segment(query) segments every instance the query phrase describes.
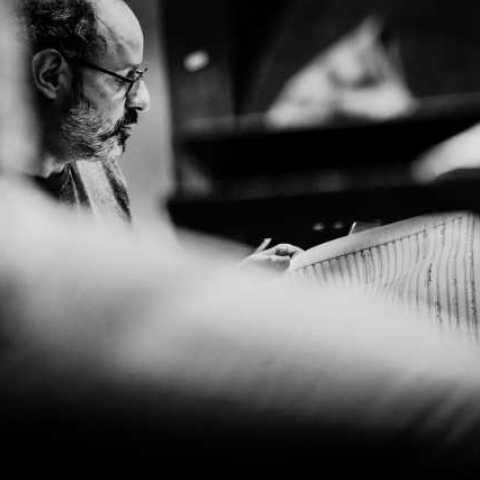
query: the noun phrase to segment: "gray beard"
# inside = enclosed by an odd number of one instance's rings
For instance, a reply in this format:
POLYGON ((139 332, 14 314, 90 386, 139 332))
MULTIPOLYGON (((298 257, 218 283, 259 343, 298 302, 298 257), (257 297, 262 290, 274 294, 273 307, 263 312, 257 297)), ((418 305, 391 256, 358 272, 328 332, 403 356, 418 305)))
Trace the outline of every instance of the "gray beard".
POLYGON ((61 125, 60 132, 66 152, 69 158, 97 161, 112 160, 116 159, 124 153, 127 137, 119 130, 118 125, 112 128, 106 128, 104 118, 85 101, 80 101, 66 112, 61 125))

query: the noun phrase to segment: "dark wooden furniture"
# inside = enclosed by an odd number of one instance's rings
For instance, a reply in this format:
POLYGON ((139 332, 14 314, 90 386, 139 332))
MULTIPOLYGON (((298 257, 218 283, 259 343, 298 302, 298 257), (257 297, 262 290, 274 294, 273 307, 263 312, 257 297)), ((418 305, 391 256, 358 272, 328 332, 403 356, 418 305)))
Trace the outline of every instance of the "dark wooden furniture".
POLYGON ((175 225, 223 236, 254 245, 266 237, 307 247, 346 234, 353 219, 390 221, 440 209, 477 208, 475 175, 426 188, 415 184, 408 173, 411 162, 432 146, 474 125, 480 118, 480 95, 475 91, 480 84, 480 35, 473 19, 480 19, 480 6, 470 0, 443 3, 420 0, 414 6, 398 1, 358 1, 340 9, 337 2, 312 0, 264 2, 215 0, 196 2, 165 0, 163 16, 171 87, 177 188, 169 203, 169 210, 175 225), (346 32, 371 13, 382 17, 399 40, 409 88, 421 99, 420 107, 414 114, 386 122, 351 121, 322 126, 282 129, 273 129, 264 122, 262 113, 287 78, 316 52, 346 32))

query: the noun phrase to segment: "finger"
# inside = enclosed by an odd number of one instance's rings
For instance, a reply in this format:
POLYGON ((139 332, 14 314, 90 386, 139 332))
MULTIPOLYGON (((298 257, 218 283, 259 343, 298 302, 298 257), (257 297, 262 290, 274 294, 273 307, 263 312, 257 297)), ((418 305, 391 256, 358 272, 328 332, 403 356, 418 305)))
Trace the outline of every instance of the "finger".
POLYGON ((271 252, 277 255, 289 256, 291 257, 299 253, 303 252, 303 249, 300 248, 289 244, 279 244, 273 248, 274 252, 271 252))

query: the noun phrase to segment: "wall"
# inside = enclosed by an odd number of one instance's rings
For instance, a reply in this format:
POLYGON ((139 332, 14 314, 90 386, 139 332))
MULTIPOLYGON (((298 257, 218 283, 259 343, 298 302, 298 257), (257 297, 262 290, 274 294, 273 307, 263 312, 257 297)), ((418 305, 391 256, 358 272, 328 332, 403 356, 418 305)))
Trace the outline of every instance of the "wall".
POLYGON ((166 197, 172 187, 172 173, 170 131, 170 115, 165 72, 163 66, 163 58, 161 32, 159 31, 161 2, 156 0, 129 0, 129 4, 139 18, 145 33, 145 62, 149 68, 147 82, 152 98, 151 110, 144 115, 129 143, 127 151, 121 161, 122 168, 127 178, 132 201, 133 215, 138 218, 149 217, 158 214, 160 201, 166 197))

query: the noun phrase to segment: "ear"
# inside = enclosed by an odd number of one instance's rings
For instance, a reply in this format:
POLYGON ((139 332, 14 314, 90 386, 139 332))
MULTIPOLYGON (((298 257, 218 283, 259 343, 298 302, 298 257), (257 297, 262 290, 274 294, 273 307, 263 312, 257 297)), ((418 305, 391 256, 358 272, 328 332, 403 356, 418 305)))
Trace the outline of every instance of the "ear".
POLYGON ((54 49, 45 49, 35 54, 32 59, 32 72, 35 85, 38 91, 45 97, 51 100, 55 100, 64 97, 66 93, 70 92, 72 81, 72 72, 69 65, 61 53, 54 49))

